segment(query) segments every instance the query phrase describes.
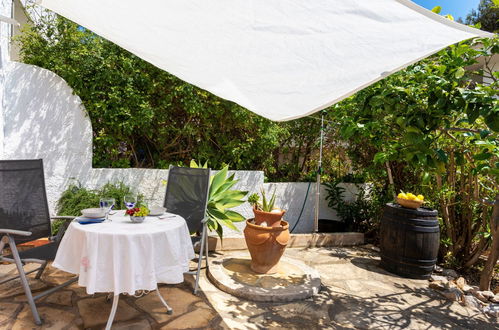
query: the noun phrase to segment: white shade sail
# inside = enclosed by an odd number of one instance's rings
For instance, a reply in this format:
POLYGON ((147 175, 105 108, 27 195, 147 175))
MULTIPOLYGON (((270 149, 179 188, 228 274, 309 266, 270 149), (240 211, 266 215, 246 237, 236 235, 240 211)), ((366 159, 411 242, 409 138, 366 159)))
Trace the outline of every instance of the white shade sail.
POLYGON ((380 79, 454 43, 477 36, 490 36, 488 33, 453 22, 418 6, 407 0, 143 0, 40 0, 41 5, 89 29, 140 57, 188 82, 238 104, 264 117, 278 121, 294 119, 308 115, 336 103, 380 79))

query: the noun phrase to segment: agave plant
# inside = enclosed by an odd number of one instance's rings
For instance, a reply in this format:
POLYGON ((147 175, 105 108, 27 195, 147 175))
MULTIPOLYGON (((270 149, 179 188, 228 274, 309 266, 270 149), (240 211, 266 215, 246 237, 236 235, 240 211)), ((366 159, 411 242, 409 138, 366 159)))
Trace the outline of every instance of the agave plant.
MULTIPOLYGON (((215 230, 221 239, 223 236, 223 226, 226 226, 231 229, 238 231, 238 228, 232 223, 236 222, 240 222, 245 220, 244 216, 230 209, 246 202, 242 199, 247 195, 248 191, 230 190, 238 181, 234 179, 234 174, 227 177, 228 171, 228 166, 227 166, 210 178, 210 184, 209 197, 207 211, 208 220, 207 225, 210 230, 215 230)), ((203 165, 199 164, 199 166, 193 159, 190 164, 190 167, 197 168, 202 167, 207 169, 207 162, 203 165)))
POLYGON ((272 212, 273 208, 274 209, 276 197, 276 187, 269 201, 268 198, 267 200, 266 194, 263 188, 261 190, 262 199, 261 210, 265 212, 272 212))
POLYGON ((249 196, 247 200, 252 206, 258 210, 266 212, 272 212, 274 209, 276 198, 276 187, 270 199, 267 198, 265 190, 262 187, 261 191, 262 201, 260 201, 260 197, 255 193, 249 196))

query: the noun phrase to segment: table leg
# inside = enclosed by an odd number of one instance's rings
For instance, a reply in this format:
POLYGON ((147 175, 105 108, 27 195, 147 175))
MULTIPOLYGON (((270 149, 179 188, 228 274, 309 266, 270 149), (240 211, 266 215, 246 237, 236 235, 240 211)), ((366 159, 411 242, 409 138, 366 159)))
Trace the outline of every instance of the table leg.
POLYGON ((159 291, 159 289, 157 286, 156 291, 158 296, 160 300, 167 309, 167 314, 169 315, 173 314, 173 309, 169 306, 161 295, 159 291))
POLYGON ((106 325, 106 330, 110 330, 114 319, 118 304, 119 298, 119 293, 118 295, 114 295, 113 300, 111 311, 106 325))

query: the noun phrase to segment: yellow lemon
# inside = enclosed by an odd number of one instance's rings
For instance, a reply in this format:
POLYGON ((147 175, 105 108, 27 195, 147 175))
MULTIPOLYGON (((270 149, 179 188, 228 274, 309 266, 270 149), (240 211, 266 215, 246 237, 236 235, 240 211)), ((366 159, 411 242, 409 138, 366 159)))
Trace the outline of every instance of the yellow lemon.
POLYGON ((424 196, 420 194, 416 196, 418 197, 417 198, 422 201, 424 200, 424 196))
POLYGON ((404 193, 399 193, 398 196, 398 198, 405 199, 407 199, 407 195, 404 193))
POLYGON ((407 199, 412 200, 414 200, 416 197, 414 194, 410 193, 407 194, 407 199))
POLYGON ((413 200, 417 202, 421 202, 422 200, 417 197, 413 200))

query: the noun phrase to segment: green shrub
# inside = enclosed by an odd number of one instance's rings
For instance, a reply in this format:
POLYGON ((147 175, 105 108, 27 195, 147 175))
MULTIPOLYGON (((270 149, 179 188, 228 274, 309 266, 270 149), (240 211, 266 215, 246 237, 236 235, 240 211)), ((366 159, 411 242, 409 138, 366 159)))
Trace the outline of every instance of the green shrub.
MULTIPOLYGON (((77 216, 81 215, 81 210, 87 208, 97 208, 100 204, 100 198, 105 197, 114 198, 116 202, 114 209, 125 209, 124 196, 132 193, 132 189, 122 182, 113 183, 109 182, 107 183, 99 189, 95 190, 88 189, 84 187, 78 181, 78 183, 70 185, 62 194, 58 201, 56 209, 59 216, 77 216)), ((55 235, 65 220, 57 220, 52 223, 52 233, 55 235)), ((143 196, 139 194, 138 197, 139 201, 143 199, 143 196)))
POLYGON ((383 207, 392 197, 388 194, 388 190, 381 187, 374 186, 369 192, 357 184, 359 192, 355 200, 349 202, 345 201, 344 196, 345 189, 337 185, 343 180, 339 180, 334 182, 325 184, 327 193, 326 198, 328 202, 328 206, 335 210, 338 216, 345 224, 347 230, 366 233, 368 237, 377 240, 377 232, 382 214, 383 207))
POLYGON ((57 204, 57 214, 63 216, 77 216, 81 214, 81 210, 86 208, 99 207, 99 200, 100 202, 99 192, 85 188, 79 183, 77 184, 71 184, 62 194, 57 204))

